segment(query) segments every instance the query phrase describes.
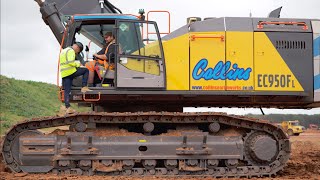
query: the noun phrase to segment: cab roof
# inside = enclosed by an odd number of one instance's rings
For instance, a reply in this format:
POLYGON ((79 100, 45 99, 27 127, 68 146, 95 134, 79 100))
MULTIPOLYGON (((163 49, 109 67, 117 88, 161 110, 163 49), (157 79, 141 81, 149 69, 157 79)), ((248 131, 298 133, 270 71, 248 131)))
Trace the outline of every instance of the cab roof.
POLYGON ((133 15, 126 15, 116 14, 118 15, 112 14, 89 14, 87 15, 74 15, 73 18, 75 21, 92 20, 115 20, 119 19, 126 20, 138 20, 138 17, 133 15))

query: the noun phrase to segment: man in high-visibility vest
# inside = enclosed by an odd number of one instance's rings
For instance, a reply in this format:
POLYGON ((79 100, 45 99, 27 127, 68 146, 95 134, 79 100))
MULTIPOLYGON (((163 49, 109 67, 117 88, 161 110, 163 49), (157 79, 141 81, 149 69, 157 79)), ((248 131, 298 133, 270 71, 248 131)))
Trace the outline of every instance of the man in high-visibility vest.
POLYGON ((64 48, 60 54, 60 71, 62 79, 64 90, 64 100, 67 114, 71 114, 76 112, 74 109, 70 108, 70 98, 69 96, 71 91, 72 83, 72 82, 74 78, 82 75, 82 87, 81 92, 84 92, 91 91, 87 86, 88 77, 88 73, 89 73, 88 69, 81 65, 80 63, 76 62, 76 54, 79 54, 83 49, 83 44, 79 42, 75 42, 71 47, 64 48))

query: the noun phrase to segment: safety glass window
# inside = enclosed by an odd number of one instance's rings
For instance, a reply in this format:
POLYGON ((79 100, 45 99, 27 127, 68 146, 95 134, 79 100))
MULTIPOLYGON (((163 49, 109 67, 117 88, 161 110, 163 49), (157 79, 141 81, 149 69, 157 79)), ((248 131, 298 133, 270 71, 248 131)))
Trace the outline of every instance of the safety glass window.
POLYGON ((140 23, 142 22, 120 22, 119 25, 119 35, 118 33, 119 40, 118 38, 119 46, 119 54, 126 55, 140 56, 156 58, 160 58, 162 57, 159 38, 157 35, 156 30, 157 30, 155 24, 150 22, 146 23, 147 22, 140 23), (146 33, 149 32, 153 32, 155 33, 148 34, 146 33))

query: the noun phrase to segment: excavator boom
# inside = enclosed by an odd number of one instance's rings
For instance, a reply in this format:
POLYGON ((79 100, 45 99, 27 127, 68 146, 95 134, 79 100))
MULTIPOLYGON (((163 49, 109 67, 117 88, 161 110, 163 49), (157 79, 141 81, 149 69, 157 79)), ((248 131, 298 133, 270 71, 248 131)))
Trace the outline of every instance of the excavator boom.
POLYGON ((65 28, 65 26, 68 22, 66 17, 76 14, 93 14, 106 13, 119 14, 123 13, 116 7, 107 0, 94 1, 88 0, 34 0, 39 4, 41 14, 44 21, 50 28, 60 44, 62 41, 63 35, 65 28))

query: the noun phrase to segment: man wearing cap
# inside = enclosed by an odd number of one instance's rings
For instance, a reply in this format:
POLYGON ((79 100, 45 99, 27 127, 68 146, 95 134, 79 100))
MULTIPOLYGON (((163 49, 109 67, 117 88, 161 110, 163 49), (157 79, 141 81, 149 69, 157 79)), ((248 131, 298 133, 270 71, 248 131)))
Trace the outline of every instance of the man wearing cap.
POLYGON ((81 92, 84 92, 91 91, 87 86, 88 77, 88 73, 89 73, 88 69, 81 67, 80 63, 76 62, 76 54, 78 54, 83 51, 83 46, 81 42, 76 42, 70 47, 64 48, 60 54, 60 71, 62 79, 64 90, 64 100, 66 109, 66 113, 69 114, 75 113, 76 111, 70 108, 70 102, 69 104, 70 99, 69 95, 71 91, 72 83, 73 79, 76 77, 83 75, 82 82, 82 87, 81 92))
POLYGON ((104 36, 104 38, 106 42, 106 46, 97 53, 93 55, 99 59, 108 61, 110 64, 113 63, 114 63, 114 58, 115 48, 115 38, 112 32, 107 32, 104 36), (111 59, 108 58, 110 57, 111 59))
MULTIPOLYGON (((95 71, 98 71, 98 66, 99 64, 105 68, 105 69, 109 69, 108 68, 112 70, 114 69, 114 59, 116 47, 115 44, 115 38, 112 32, 107 32, 106 34, 105 32, 104 38, 106 42, 106 44, 99 52, 94 54, 95 60, 87 63, 85 65, 89 71, 89 80, 90 84, 93 83, 95 78, 94 77, 95 71)), ((99 77, 101 81, 102 77, 98 74, 100 72, 97 72, 97 73, 99 77)))

